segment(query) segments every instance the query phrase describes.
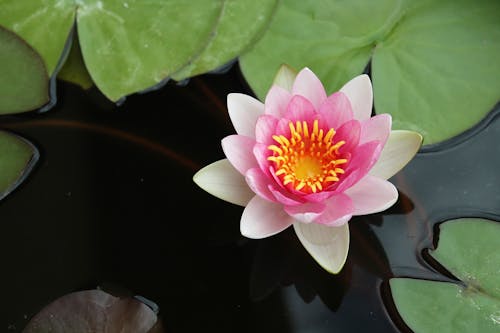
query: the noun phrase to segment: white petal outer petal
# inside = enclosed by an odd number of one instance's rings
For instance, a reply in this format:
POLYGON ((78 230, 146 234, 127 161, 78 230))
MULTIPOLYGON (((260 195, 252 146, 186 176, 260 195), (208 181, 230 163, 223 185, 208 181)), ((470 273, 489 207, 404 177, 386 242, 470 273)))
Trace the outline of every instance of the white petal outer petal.
POLYGON ((382 151, 378 160, 369 172, 372 175, 384 179, 388 179, 394 175, 399 171, 413 158, 420 148, 422 144, 422 136, 417 132, 402 130, 393 130, 390 134, 387 142, 382 151))
POLYGON ((317 261, 319 265, 332 274, 336 274, 340 272, 346 261, 349 247, 349 232, 348 223, 341 226, 335 227, 326 226, 314 223, 307 224, 299 222, 292 224, 300 241, 312 257, 317 261))
POLYGON ((288 65, 285 64, 281 65, 277 73, 274 78, 273 84, 275 84, 285 89, 290 92, 291 92, 293 85, 294 82, 298 72, 293 68, 288 65))
POLYGON ((227 159, 222 159, 204 167, 197 172, 193 177, 193 181, 204 190, 218 198, 237 205, 246 206, 250 200, 255 194, 249 188, 244 178, 230 163, 227 159))
POLYGON ((243 236, 254 239, 259 239, 268 237, 277 234, 292 225, 295 221, 292 217, 285 213, 282 205, 264 200, 258 196, 254 196, 250 201, 243 212, 240 224, 240 231, 243 236))
POLYGON ((365 120, 370 118, 372 110, 373 102, 373 94, 371 81, 368 75, 363 74, 354 78, 345 84, 340 90, 342 92, 347 95, 351 103, 352 108, 354 116, 354 119, 361 120, 365 120))
POLYGON ((352 200, 354 207, 353 215, 364 215, 371 214, 383 211, 391 207, 397 200, 398 196, 398 192, 395 186, 387 180, 382 179, 369 175, 367 175, 353 186, 345 191, 344 193, 348 195, 352 200))
POLYGON ((238 134, 255 138, 255 128, 258 117, 264 113, 264 104, 258 100, 248 95, 237 93, 230 93, 227 97, 227 105, 230 118, 235 129, 238 134))

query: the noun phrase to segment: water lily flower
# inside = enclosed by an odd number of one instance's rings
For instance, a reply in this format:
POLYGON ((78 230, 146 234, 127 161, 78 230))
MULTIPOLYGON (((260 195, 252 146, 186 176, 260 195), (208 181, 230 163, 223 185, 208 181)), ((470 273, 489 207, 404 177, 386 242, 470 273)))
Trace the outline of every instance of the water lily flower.
POLYGON ((211 194, 222 199, 245 207, 240 222, 240 229, 243 236, 256 239, 272 236, 292 226, 304 247, 323 268, 332 273, 338 273, 345 263, 349 246, 349 234, 348 223, 352 216, 370 214, 385 210, 397 202, 398 192, 394 185, 387 180, 408 163, 421 146, 422 138, 418 133, 407 131, 391 131, 391 117, 388 113, 372 116, 372 88, 369 76, 363 74, 346 83, 340 90, 328 96, 318 77, 309 68, 304 68, 297 74, 285 66, 280 69, 263 103, 247 94, 230 93, 227 98, 228 112, 237 134, 226 137, 222 140, 222 148, 227 158, 211 164, 198 171, 193 178, 194 182, 211 194))

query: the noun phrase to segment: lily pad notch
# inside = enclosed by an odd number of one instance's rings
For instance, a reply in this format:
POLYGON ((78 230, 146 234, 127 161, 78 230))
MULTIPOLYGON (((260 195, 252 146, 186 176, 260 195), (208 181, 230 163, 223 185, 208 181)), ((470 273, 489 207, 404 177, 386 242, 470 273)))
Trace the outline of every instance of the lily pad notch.
POLYGON ((468 332, 495 333, 500 329, 500 290, 499 286, 500 268, 500 222, 477 218, 463 218, 445 222, 440 225, 440 235, 437 249, 429 252, 430 256, 436 260, 457 278, 457 283, 438 281, 423 280, 408 278, 393 278, 389 282, 394 303, 402 319, 413 331, 422 333, 433 332, 468 332))

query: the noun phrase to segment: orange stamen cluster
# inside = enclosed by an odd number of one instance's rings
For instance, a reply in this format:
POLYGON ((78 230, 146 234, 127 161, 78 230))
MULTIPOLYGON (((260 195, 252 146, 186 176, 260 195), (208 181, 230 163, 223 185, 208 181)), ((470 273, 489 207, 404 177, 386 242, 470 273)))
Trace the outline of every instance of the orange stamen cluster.
POLYGON ((268 157, 268 160, 274 162, 275 172, 285 186, 291 186, 296 190, 306 193, 315 193, 324 189, 333 183, 339 181, 338 175, 344 173, 344 169, 339 166, 349 162, 344 158, 340 158, 339 149, 346 142, 342 140, 334 143, 333 138, 336 132, 332 127, 325 134, 323 129, 319 129, 318 120, 314 120, 311 131, 306 121, 289 122, 290 134, 288 138, 283 135, 273 135, 273 139, 277 144, 271 145, 267 148, 272 151, 273 155, 268 157))

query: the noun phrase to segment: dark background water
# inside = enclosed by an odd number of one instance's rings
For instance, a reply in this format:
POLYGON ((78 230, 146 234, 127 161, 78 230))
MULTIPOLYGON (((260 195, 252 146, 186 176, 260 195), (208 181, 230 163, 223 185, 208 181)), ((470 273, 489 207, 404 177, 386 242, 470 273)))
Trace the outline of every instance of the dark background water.
POLYGON ((469 133, 417 156, 406 168, 392 179, 400 191, 400 200, 388 212, 352 219, 350 253, 345 267, 339 275, 331 275, 322 270, 304 250, 291 229, 265 240, 249 240, 239 235, 239 220, 243 208, 218 200, 197 187, 191 180, 197 169, 224 157, 219 140, 233 132, 225 106, 226 95, 231 92, 251 93, 236 65, 224 74, 209 74, 193 78, 185 86, 169 82, 160 90, 130 96, 119 106, 110 103, 94 91, 86 92, 71 84, 57 82, 57 105, 43 114, 32 113, 1 118, 1 126, 30 140, 40 150, 41 156, 34 170, 23 184, 0 203, 0 261, 2 265, 3 299, 0 314, 0 331, 20 332, 32 316, 53 300, 74 291, 97 288, 140 295, 156 303, 166 332, 191 332, 206 331, 229 332, 409 332, 395 311, 386 283, 392 276, 413 276, 443 280, 450 279, 446 272, 434 268, 423 260, 422 253, 432 245, 435 224, 451 218, 466 216, 487 217, 498 221, 500 214, 500 158, 498 109, 469 133))

